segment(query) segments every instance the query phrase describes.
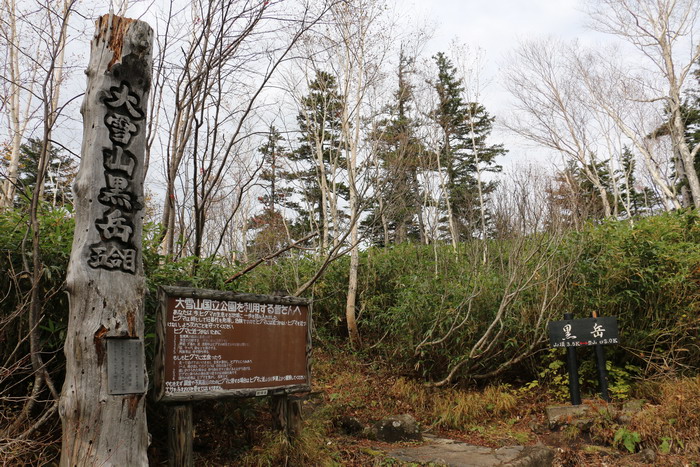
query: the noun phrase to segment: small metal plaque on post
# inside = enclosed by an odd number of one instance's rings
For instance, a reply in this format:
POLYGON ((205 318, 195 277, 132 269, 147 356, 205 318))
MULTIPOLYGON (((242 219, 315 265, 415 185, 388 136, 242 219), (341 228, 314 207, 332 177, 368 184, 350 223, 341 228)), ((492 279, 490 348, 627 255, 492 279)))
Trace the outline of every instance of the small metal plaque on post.
POLYGON ((146 392, 144 370, 145 366, 144 361, 144 348, 143 341, 139 339, 107 338, 107 361, 108 383, 108 391, 110 395, 137 394, 142 394, 146 392))

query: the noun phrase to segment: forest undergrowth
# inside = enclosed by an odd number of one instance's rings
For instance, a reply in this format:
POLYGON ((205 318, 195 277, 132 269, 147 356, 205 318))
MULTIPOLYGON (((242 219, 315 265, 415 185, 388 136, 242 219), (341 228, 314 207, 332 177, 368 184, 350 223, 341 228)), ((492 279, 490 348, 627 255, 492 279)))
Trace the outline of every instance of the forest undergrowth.
MULTIPOLYGON (((700 220, 695 213, 682 211, 628 222, 607 221, 559 236, 544 232, 524 239, 505 239, 449 245, 400 244, 387 248, 372 247, 361 252, 358 289, 358 323, 364 346, 351 350, 343 317, 347 286, 348 258, 335 260, 304 295, 314 302, 314 393, 307 402, 307 427, 297 444, 290 444, 270 431, 265 400, 201 403, 196 440, 197 455, 213 466, 228 462, 278 466, 281 458, 290 465, 383 465, 371 438, 342 435, 337 426, 342 417, 354 417, 367 427, 381 415, 411 413, 427 431, 488 446, 552 442, 565 452, 575 438, 589 441, 613 458, 648 448, 672 462, 697 462, 699 446, 700 383, 698 379, 700 312, 700 220), (618 317, 621 345, 607 347, 610 388, 616 404, 632 399, 643 399, 643 407, 623 424, 606 414, 604 403, 595 421, 584 434, 573 430, 556 434, 570 441, 542 440, 543 406, 567 400, 567 378, 561 351, 547 348, 546 323, 568 311, 585 318, 592 313, 618 317)), ((51 465, 59 451, 60 427, 52 393, 47 387, 32 395, 33 372, 28 357, 27 299, 31 291, 23 245, 27 220, 19 210, 0 215, 0 264, 7 274, 0 279, 3 295, 0 329, 2 363, 0 413, 3 432, 0 455, 5 464, 51 465)), ((152 367, 157 286, 187 282, 194 287, 259 293, 292 292, 316 273, 320 261, 310 253, 293 253, 262 265, 234 281, 226 282, 247 265, 216 258, 167 260, 157 253, 158 230, 150 229, 145 236, 144 259, 149 290, 146 313, 147 367, 152 367)), ((65 212, 47 211, 41 217, 43 272, 40 287, 44 298, 38 335, 47 378, 60 390, 64 365, 63 345, 68 315, 64 283, 72 236, 72 220, 65 212)), ((582 389, 591 397, 597 390, 592 352, 580 350, 582 389)), ((162 460, 162 409, 149 404, 153 441, 150 455, 162 460)))
MULTIPOLYGON (((290 443, 282 433, 272 430, 268 404, 264 399, 252 399, 197 403, 195 407, 195 458, 197 465, 224 466, 242 465, 251 466, 313 465, 324 466, 361 466, 418 465, 399 462, 388 453, 398 445, 376 441, 370 427, 382 418, 402 414, 412 414, 426 433, 475 445, 497 448, 505 446, 543 444, 555 449, 555 466, 607 465, 611 466, 652 465, 640 459, 639 452, 648 448, 655 452, 655 465, 696 465, 700 458, 699 414, 700 378, 682 378, 660 381, 634 381, 625 399, 617 397, 609 405, 587 392, 584 403, 592 407, 586 427, 566 426, 550 429, 544 414, 546 406, 565 404, 560 395, 565 388, 554 385, 549 389, 539 386, 488 385, 481 388, 433 388, 401 376, 344 349, 317 349, 314 358, 313 392, 304 403, 304 427, 300 436, 290 443), (626 400, 634 400, 638 408, 628 419, 621 419, 619 412, 626 400), (348 419, 365 428, 348 433, 348 419)), ((153 466, 165 460, 165 446, 162 441, 152 445, 150 452, 153 466)), ((404 442, 400 446, 416 446, 418 442, 404 442)))

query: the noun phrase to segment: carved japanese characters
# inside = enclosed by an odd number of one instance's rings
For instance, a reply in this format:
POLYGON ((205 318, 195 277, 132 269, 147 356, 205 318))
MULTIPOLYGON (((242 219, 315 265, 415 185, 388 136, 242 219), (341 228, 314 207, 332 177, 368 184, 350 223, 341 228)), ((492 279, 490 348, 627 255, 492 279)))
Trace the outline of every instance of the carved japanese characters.
POLYGON ((128 82, 124 81, 118 86, 111 87, 102 102, 109 109, 104 119, 112 146, 102 149, 105 186, 101 189, 97 200, 107 207, 102 216, 95 221, 95 226, 100 236, 101 242, 90 245, 88 265, 93 268, 100 268, 108 270, 116 270, 132 274, 136 272, 138 253, 137 246, 133 243, 134 218, 142 208, 142 204, 133 192, 132 184, 137 162, 136 158, 128 149, 133 136, 141 130, 139 123, 144 117, 139 98, 132 90, 128 82))

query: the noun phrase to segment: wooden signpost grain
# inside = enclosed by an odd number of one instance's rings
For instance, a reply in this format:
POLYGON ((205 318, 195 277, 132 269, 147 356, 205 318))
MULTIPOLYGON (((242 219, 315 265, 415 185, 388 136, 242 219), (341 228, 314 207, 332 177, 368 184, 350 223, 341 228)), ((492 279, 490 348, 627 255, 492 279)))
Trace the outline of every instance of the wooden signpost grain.
POLYGON ((153 32, 146 23, 109 14, 97 19, 87 72, 87 88, 81 109, 84 126, 80 168, 74 184, 75 200, 75 231, 66 284, 70 297, 69 322, 64 350, 66 355, 66 376, 60 400, 60 412, 63 428, 61 466, 97 465, 146 466, 148 438, 145 409, 145 393, 148 385, 144 359, 144 327, 143 312, 145 285, 142 263, 143 178, 146 135, 146 112, 151 80, 153 32))

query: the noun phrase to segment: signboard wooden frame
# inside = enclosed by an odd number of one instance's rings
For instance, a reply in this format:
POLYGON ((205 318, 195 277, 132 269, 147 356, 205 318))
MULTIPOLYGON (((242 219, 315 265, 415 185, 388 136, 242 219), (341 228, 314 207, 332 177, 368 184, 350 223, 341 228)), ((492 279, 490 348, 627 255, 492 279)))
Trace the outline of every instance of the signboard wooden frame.
POLYGON ((311 391, 311 301, 297 297, 249 294, 183 287, 159 287, 159 307, 156 319, 156 349, 154 379, 156 400, 166 402, 183 402, 220 398, 279 395, 311 391), (218 380, 206 372, 207 366, 218 372, 218 380), (280 371, 280 365, 287 369, 286 374, 260 374, 280 371), (193 385, 193 377, 200 382, 193 385))

